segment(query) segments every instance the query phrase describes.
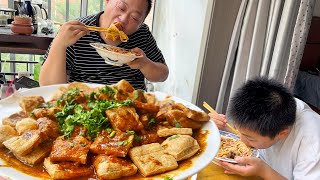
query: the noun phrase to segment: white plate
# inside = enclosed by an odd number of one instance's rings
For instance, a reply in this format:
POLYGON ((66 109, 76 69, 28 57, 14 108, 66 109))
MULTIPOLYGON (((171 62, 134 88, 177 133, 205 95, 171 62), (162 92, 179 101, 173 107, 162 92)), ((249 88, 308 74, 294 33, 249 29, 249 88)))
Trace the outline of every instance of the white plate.
MULTIPOLYGON (((112 51, 99 47, 98 46, 108 47, 112 47, 113 48, 127 50, 122 48, 109 45, 101 43, 90 43, 91 46, 96 49, 97 53, 104 59, 106 63, 116 66, 121 66, 137 58, 141 58, 143 56, 139 56, 128 54, 123 54, 112 51)), ((128 51, 130 51, 129 49, 128 51)))
MULTIPOLYGON (((205 150, 198 156, 191 159, 193 165, 185 169, 180 170, 178 169, 164 174, 167 176, 169 176, 176 180, 180 180, 185 179, 195 174, 204 168, 213 160, 217 153, 220 145, 220 135, 218 130, 215 124, 210 120, 203 125, 202 130, 208 130, 209 132, 206 142, 207 146, 205 150)), ((51 96, 61 85, 54 85, 50 86, 47 86, 19 91, 15 94, 7 98, 0 101, 0 119, 4 118, 4 117, 14 113, 21 110, 18 105, 18 101, 21 96, 40 95, 44 97, 46 101, 50 100, 51 96)), ((22 173, 14 169, 5 167, 0 167, 0 175, 9 177, 13 179, 33 180, 37 178, 35 178, 22 173)), ((191 103, 176 97, 170 96, 177 103, 181 103, 194 110, 202 111, 201 109, 191 103)), ((165 99, 168 95, 164 93, 159 92, 155 92, 156 98, 159 100, 165 99)), ((87 84, 91 87, 97 87, 102 85, 94 84, 87 84)), ((163 180, 163 177, 159 178, 151 178, 154 179, 159 179, 163 180)), ((149 179, 147 178, 141 178, 144 179, 149 179)))
MULTIPOLYGON (((228 132, 220 130, 219 131, 220 135, 223 136, 235 139, 238 139, 239 141, 240 137, 238 135, 228 132)), ((233 159, 227 158, 215 157, 215 159, 214 157, 215 161, 218 161, 219 160, 231 163, 236 163, 234 164, 238 163, 233 159)), ((254 157, 259 157, 259 153, 257 149, 253 149, 253 152, 251 156, 254 157)))

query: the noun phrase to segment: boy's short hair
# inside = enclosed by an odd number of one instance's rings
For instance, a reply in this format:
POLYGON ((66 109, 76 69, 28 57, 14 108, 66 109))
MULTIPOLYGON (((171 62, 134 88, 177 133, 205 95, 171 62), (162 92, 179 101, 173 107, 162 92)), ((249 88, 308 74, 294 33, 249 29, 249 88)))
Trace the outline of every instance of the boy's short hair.
POLYGON ((295 121, 296 115, 296 103, 294 98, 290 92, 281 84, 276 81, 265 78, 256 78, 256 79, 247 81, 244 85, 237 90, 234 96, 231 100, 229 104, 228 111, 228 118, 232 120, 239 127, 254 131, 263 136, 267 136, 272 139, 284 129, 293 125, 295 121))

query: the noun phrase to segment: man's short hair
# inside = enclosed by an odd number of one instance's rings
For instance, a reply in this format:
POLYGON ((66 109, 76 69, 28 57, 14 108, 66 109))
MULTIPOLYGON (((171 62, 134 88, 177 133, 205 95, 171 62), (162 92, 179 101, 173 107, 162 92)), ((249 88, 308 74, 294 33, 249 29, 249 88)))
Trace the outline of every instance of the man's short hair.
POLYGON ((234 96, 231 100, 229 104, 228 111, 228 118, 232 120, 234 124, 242 128, 250 130, 256 132, 261 135, 270 137, 272 139, 284 129, 293 125, 295 121, 296 115, 296 103, 294 98, 290 92, 281 84, 276 81, 265 78, 257 78, 252 80, 247 81, 244 85, 237 90, 234 96))

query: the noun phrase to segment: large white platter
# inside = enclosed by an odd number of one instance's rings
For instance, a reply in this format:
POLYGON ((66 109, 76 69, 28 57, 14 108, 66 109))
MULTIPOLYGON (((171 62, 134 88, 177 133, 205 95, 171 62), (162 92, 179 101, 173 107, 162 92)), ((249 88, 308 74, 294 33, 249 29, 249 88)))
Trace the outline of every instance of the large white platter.
MULTIPOLYGON (((204 168, 213 160, 217 153, 220 145, 220 136, 219 131, 215 124, 210 120, 203 125, 202 130, 207 130, 209 133, 206 140, 207 145, 205 150, 198 156, 192 158, 192 166, 182 170, 178 169, 165 174, 173 177, 173 179, 178 180, 185 179, 195 174, 204 168)), ((53 85, 51 86, 47 86, 19 91, 15 94, 7 98, 0 101, 0 122, 5 117, 21 110, 18 103, 20 96, 40 95, 44 97, 46 101, 49 100, 54 92, 57 91, 60 86, 67 86, 65 85, 53 85)), ((20 172, 12 168, 2 167, 0 169, 0 176, 9 177, 12 179, 17 180, 23 179, 24 180, 33 180, 38 178, 33 177, 20 172)), ((177 103, 181 103, 194 110, 202 111, 200 108, 186 101, 176 97, 170 96, 177 103)), ((158 100, 162 100, 168 96, 167 94, 159 92, 154 92, 158 100)), ((87 84, 91 87, 96 87, 102 85, 92 84, 87 84)), ((0 164, 4 163, 0 161, 0 164)), ((147 177, 142 179, 148 179, 147 177)), ((158 178, 163 180, 163 178, 158 178)), ((150 179, 155 179, 154 177, 150 179)))

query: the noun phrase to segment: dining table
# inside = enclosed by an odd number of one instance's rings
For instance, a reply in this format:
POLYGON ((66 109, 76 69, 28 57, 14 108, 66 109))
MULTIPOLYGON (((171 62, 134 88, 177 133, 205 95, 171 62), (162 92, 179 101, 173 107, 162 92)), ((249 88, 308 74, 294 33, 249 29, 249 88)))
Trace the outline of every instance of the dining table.
POLYGON ((245 177, 238 175, 231 175, 224 173, 224 169, 220 167, 213 162, 212 162, 197 174, 197 180, 262 180, 261 178, 257 177, 245 177))

